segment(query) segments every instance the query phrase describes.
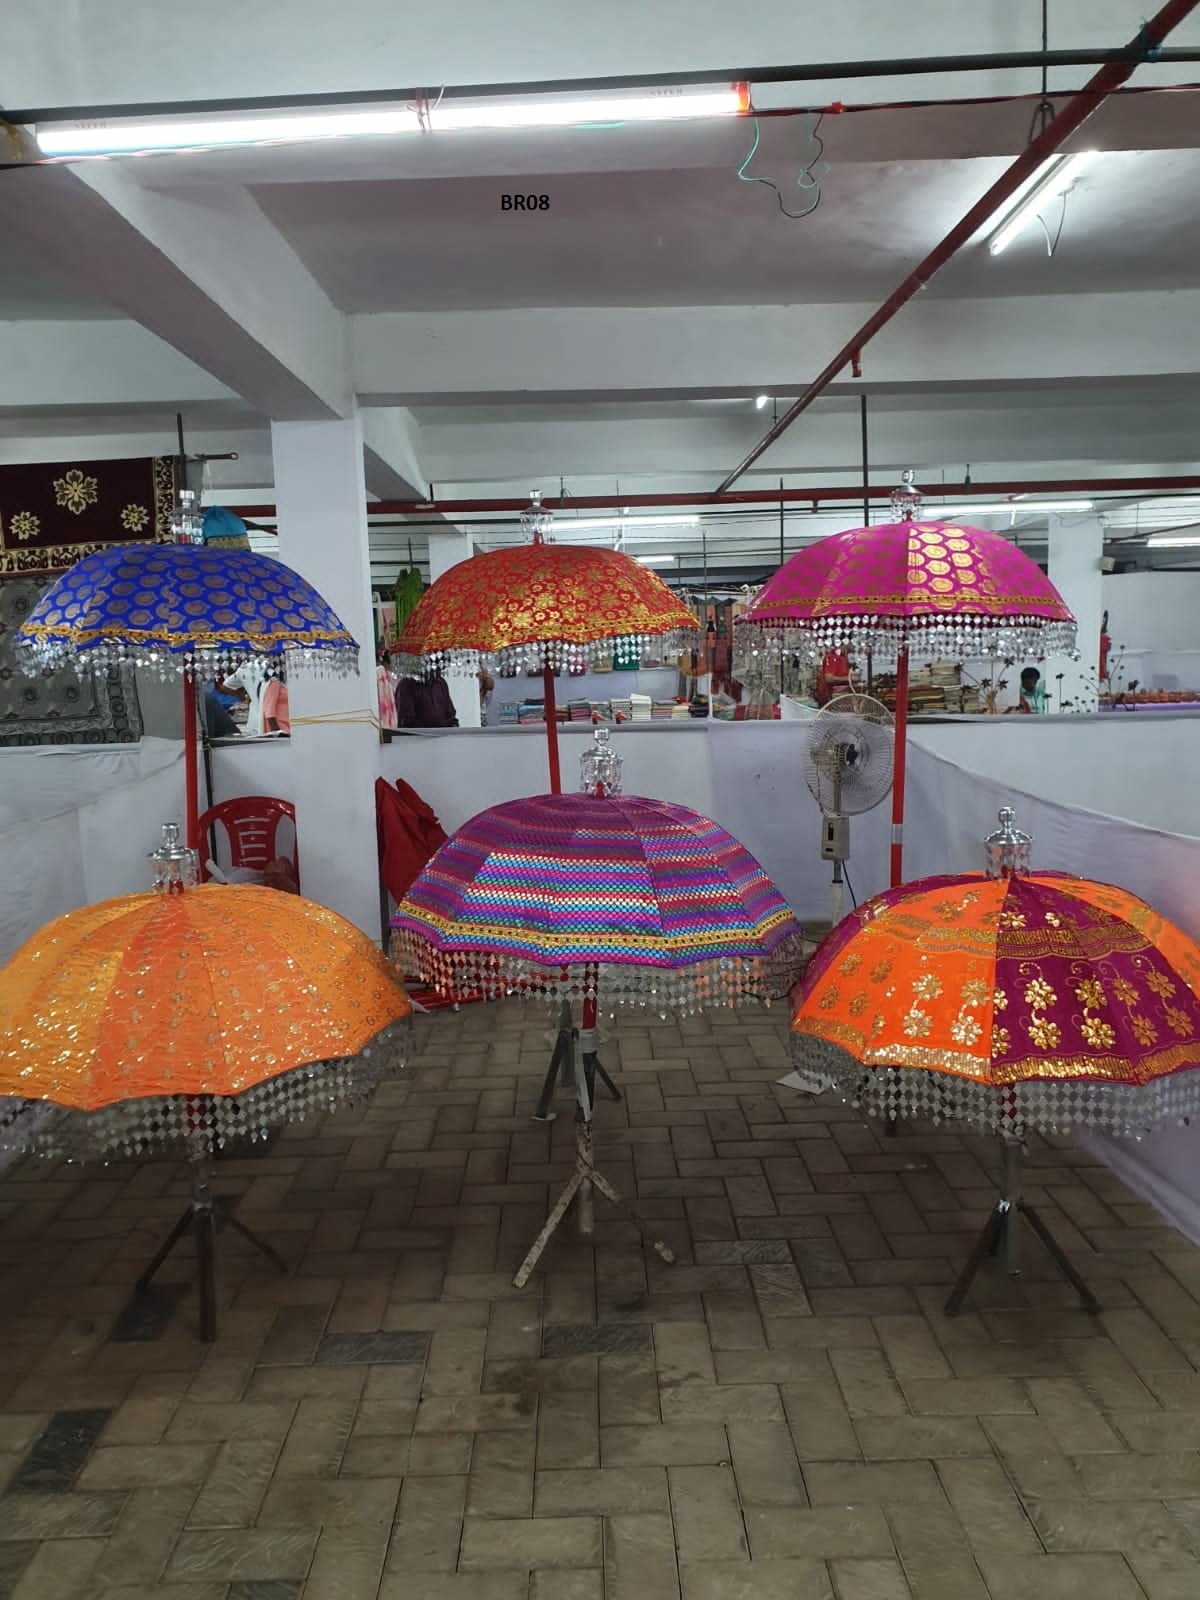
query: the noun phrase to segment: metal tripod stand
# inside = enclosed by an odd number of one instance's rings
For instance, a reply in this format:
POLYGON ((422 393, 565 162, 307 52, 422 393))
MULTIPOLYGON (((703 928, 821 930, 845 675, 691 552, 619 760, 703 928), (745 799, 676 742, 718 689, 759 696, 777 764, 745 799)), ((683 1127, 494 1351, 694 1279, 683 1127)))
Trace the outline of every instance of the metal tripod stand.
POLYGON ((189 1231, 194 1232, 196 1240, 200 1317, 200 1338, 210 1343, 216 1339, 215 1240, 218 1223, 227 1224, 257 1249, 282 1273, 288 1273, 288 1265, 269 1244, 250 1229, 236 1216, 230 1203, 212 1194, 209 1184, 210 1149, 208 1135, 194 1132, 190 1137, 189 1167, 192 1184, 191 1201, 135 1285, 138 1293, 144 1292, 179 1240, 189 1231))
POLYGON ((1067 1280, 1078 1293, 1084 1309, 1093 1315, 1100 1312, 1099 1304, 1038 1213, 1022 1198, 1023 1146, 1017 1138, 1007 1138, 1003 1141, 1004 1157, 1002 1191, 945 1305, 945 1315, 956 1316, 984 1257, 1002 1252, 1005 1270, 1014 1277, 1020 1274, 1020 1223, 1022 1216, 1027 1221, 1067 1280))
POLYGON ((577 1044, 582 1054, 583 1063, 591 1075, 592 1083, 598 1076, 612 1102, 620 1102, 622 1095, 600 1062, 596 1050, 596 1002, 591 996, 584 1000, 582 1029, 575 1029, 573 1022, 570 1001, 564 999, 560 1007, 556 1041, 547 1073, 533 1116, 534 1121, 551 1122, 558 1116, 550 1107, 557 1081, 563 1087, 573 1087, 575 1080, 574 1058, 577 1044))
MULTIPOLYGON (((594 1031, 591 1035, 592 1049, 587 1048, 589 1029, 579 1031, 572 1029, 569 1002, 564 1002, 555 1052, 539 1104, 542 1120, 551 1120, 554 1114, 544 1115, 545 1104, 551 1094, 564 1052, 566 1068, 571 1072, 576 1092, 575 1169, 514 1277, 514 1287, 522 1289, 573 1201, 578 1200, 579 1233, 588 1238, 594 1231, 593 1189, 614 1205, 624 1206, 621 1195, 595 1167, 592 1131, 592 1114, 596 1076, 601 1076, 615 1099, 621 1098, 597 1061, 594 1048, 594 1031)), ((666 1263, 674 1262, 674 1254, 663 1241, 652 1239, 639 1219, 628 1209, 627 1213, 643 1237, 666 1263)))

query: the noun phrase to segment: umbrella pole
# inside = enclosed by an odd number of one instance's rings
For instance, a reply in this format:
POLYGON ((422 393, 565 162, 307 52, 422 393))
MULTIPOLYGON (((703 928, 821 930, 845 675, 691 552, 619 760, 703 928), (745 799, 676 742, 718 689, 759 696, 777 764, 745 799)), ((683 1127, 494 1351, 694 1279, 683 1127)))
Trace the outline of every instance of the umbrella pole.
POLYGON ((562 793, 560 765, 554 677, 554 671, 547 662, 543 669, 544 709, 547 735, 547 748, 550 782, 550 792, 554 794, 562 793))
POLYGON ((896 707, 894 725, 894 773, 892 797, 892 823, 890 857, 890 883, 893 888, 903 883, 902 846, 905 796, 909 661, 908 648, 906 644, 901 647, 897 659, 896 686, 896 707))
POLYGON ((593 1090, 595 1079, 599 1077, 610 1099, 618 1103, 623 1096, 600 1062, 597 1053, 597 1003, 594 995, 590 994, 584 998, 581 1030, 574 1030, 569 999, 564 999, 560 1007, 556 1040, 550 1063, 533 1117, 535 1121, 548 1122, 555 1121, 556 1113, 550 1108, 557 1079, 565 1087, 574 1082, 573 1053, 578 1040, 585 1070, 589 1075, 589 1084, 593 1090))
POLYGON ((198 801, 198 749, 197 718, 198 710, 196 684, 193 674, 185 671, 184 682, 184 744, 185 766, 185 835, 188 847, 198 851, 201 847, 198 831, 199 806, 198 801))

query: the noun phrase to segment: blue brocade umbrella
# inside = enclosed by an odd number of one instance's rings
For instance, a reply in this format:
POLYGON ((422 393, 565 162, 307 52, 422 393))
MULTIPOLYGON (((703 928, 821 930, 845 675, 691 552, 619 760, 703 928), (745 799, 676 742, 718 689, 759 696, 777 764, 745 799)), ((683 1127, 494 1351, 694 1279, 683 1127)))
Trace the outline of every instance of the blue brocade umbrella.
POLYGON ((196 764, 195 677, 217 678, 249 660, 268 658, 321 671, 352 672, 357 668, 358 644, 335 613, 309 582, 276 560, 253 552, 186 543, 117 545, 88 555, 51 586, 17 633, 17 654, 31 674, 47 669, 106 670, 115 664, 148 667, 164 676, 185 675, 185 751, 187 759, 187 828, 189 845, 197 847, 198 786, 196 764))

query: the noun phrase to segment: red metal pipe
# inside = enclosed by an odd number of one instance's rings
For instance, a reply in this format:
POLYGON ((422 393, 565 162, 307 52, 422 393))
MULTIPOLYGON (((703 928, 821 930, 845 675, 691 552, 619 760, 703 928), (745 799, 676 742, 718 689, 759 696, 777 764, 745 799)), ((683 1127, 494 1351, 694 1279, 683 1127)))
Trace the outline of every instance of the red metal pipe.
MULTIPOLYGON (((543 499, 547 510, 609 510, 615 508, 677 508, 811 502, 814 508, 822 502, 861 501, 865 494, 873 500, 888 500, 895 485, 864 490, 862 484, 798 488, 749 489, 718 493, 699 491, 620 495, 619 502, 601 495, 543 499)), ((1049 495, 1087 492, 1109 494, 1194 492, 1200 489, 1200 475, 924 484, 920 485, 923 500, 960 499, 974 496, 1049 495)), ((526 511, 529 503, 527 495, 516 498, 461 499, 425 502, 391 500, 368 502, 367 516, 473 515, 526 511)), ((238 515, 248 519, 272 519, 278 514, 275 504, 237 506, 238 515)))
POLYGON ((1029 178, 1077 132, 1106 99, 1130 77, 1141 62, 1151 59, 1162 41, 1195 10, 1200 0, 1169 0, 1117 58, 1108 60, 1079 92, 1061 106, 1044 129, 851 338, 741 462, 718 486, 718 494, 728 490, 824 391, 852 360, 974 235, 1029 178))
POLYGON ((544 712, 546 725, 548 762, 551 793, 558 794, 562 792, 555 692, 554 671, 548 664, 543 668, 544 712))
POLYGON ((198 707, 196 681, 190 673, 186 673, 184 679, 184 744, 185 766, 185 838, 188 848, 199 851, 201 847, 198 823, 199 814, 198 755, 198 707))

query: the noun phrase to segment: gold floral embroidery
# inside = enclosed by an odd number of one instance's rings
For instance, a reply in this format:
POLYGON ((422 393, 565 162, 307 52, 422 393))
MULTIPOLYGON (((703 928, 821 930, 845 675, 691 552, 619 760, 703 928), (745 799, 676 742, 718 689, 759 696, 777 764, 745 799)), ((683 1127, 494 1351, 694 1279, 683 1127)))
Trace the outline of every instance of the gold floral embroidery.
POLYGON ((32 513, 27 511, 22 511, 15 514, 10 522, 11 530, 20 541, 25 542, 34 537, 40 529, 40 519, 32 513))
POLYGON ((892 961, 886 959, 877 963, 871 970, 869 976, 871 981, 878 984, 885 982, 892 970, 892 961))
POLYGON ((141 532, 148 524, 150 520, 150 512, 143 506, 130 503, 123 508, 120 519, 123 527, 128 531, 136 533, 141 532))
POLYGON ((1177 1036, 1183 1038, 1188 1037, 1191 1031, 1190 1021, 1186 1012, 1176 1007, 1166 1007, 1165 1012, 1167 1023, 1177 1036))
POLYGON ((866 1008, 867 1002, 867 995, 863 992, 856 993, 849 1003, 848 1008, 850 1015, 857 1017, 862 1015, 866 1008))
POLYGON ((977 1041, 982 1031, 980 1023, 967 1013, 962 1012, 951 1025, 950 1030, 952 1036, 956 1042, 966 1045, 972 1045, 977 1041))
POLYGON ((839 1004, 840 998, 839 990, 836 985, 832 985, 822 993, 819 1004, 821 1009, 826 1010, 834 1009, 839 1004))
POLYGON ((876 1037, 884 1031, 886 1020, 883 1014, 876 1014, 872 1021, 871 1034, 872 1038, 876 1037))
POLYGON ((1055 912, 1051 911, 1046 911, 1044 918, 1045 922, 1049 925, 1056 928, 1062 925, 1061 920, 1055 912))
POLYGON ((1149 1019, 1136 1015, 1130 1019, 1130 1024, 1135 1037, 1140 1044, 1148 1046, 1154 1043, 1158 1038, 1157 1030, 1149 1019))
POLYGON ((927 1036, 931 1027, 931 1018, 925 1013, 920 1011, 914 1006, 905 1016, 903 1020, 904 1033, 909 1037, 921 1038, 927 1036))
POLYGON ((1054 990, 1045 980, 1039 977, 1031 981, 1027 986, 1024 992, 1025 1001, 1034 1009, 1042 1009, 1055 1003, 1057 998, 1054 990))
POLYGON ((913 982, 913 991, 918 998, 925 999, 936 998, 942 992, 942 982, 934 973, 924 973, 913 982))
POLYGON ((1060 1033, 1058 1026, 1054 1022, 1040 1016, 1031 1019, 1027 1030, 1030 1038, 1038 1048, 1046 1050, 1054 1049, 1059 1045, 1060 1033))
POLYGON ((999 924, 1002 928, 1021 929, 1026 927, 1026 918, 1023 913, 1006 910, 1000 914, 999 924))
POLYGON ((1001 1012, 1005 1010, 1008 1004, 1008 997, 1006 991, 1000 989, 996 989, 993 996, 993 1007, 995 1011, 1001 1012))
POLYGON ((1076 988, 1075 993, 1077 998, 1086 1009, 1098 1009, 1106 1003, 1103 988, 1099 981, 1093 978, 1089 978, 1082 981, 1076 988))
POLYGON ((992 1049, 993 1055, 1002 1055, 1008 1053, 1010 1046, 1010 1033, 1005 1027, 993 1027, 992 1034, 992 1049))
POLYGON ((1175 985, 1166 974, 1156 971, 1151 971, 1146 978, 1147 987, 1161 998, 1166 998, 1173 995, 1175 991, 1175 985))
POLYGON ((1086 1014, 1080 1023, 1080 1029, 1086 1042, 1093 1047, 1106 1049, 1112 1046, 1115 1038, 1115 1031, 1106 1021, 1086 1014))
POLYGON ((841 974, 849 976, 856 972, 862 963, 862 955, 851 951, 840 965, 839 970, 841 974))
POLYGON ((965 983, 962 990, 962 1001, 965 1006, 975 1006, 982 1005, 987 1002, 989 991, 987 983, 980 979, 972 979, 965 983))
POLYGON ((79 468, 69 470, 62 478, 53 481, 56 503, 77 516, 98 501, 98 481, 96 477, 85 475, 79 468))
POLYGON ((1118 1000, 1129 1007, 1137 1003, 1138 996, 1135 986, 1126 979, 1116 978, 1112 984, 1113 993, 1118 1000))

